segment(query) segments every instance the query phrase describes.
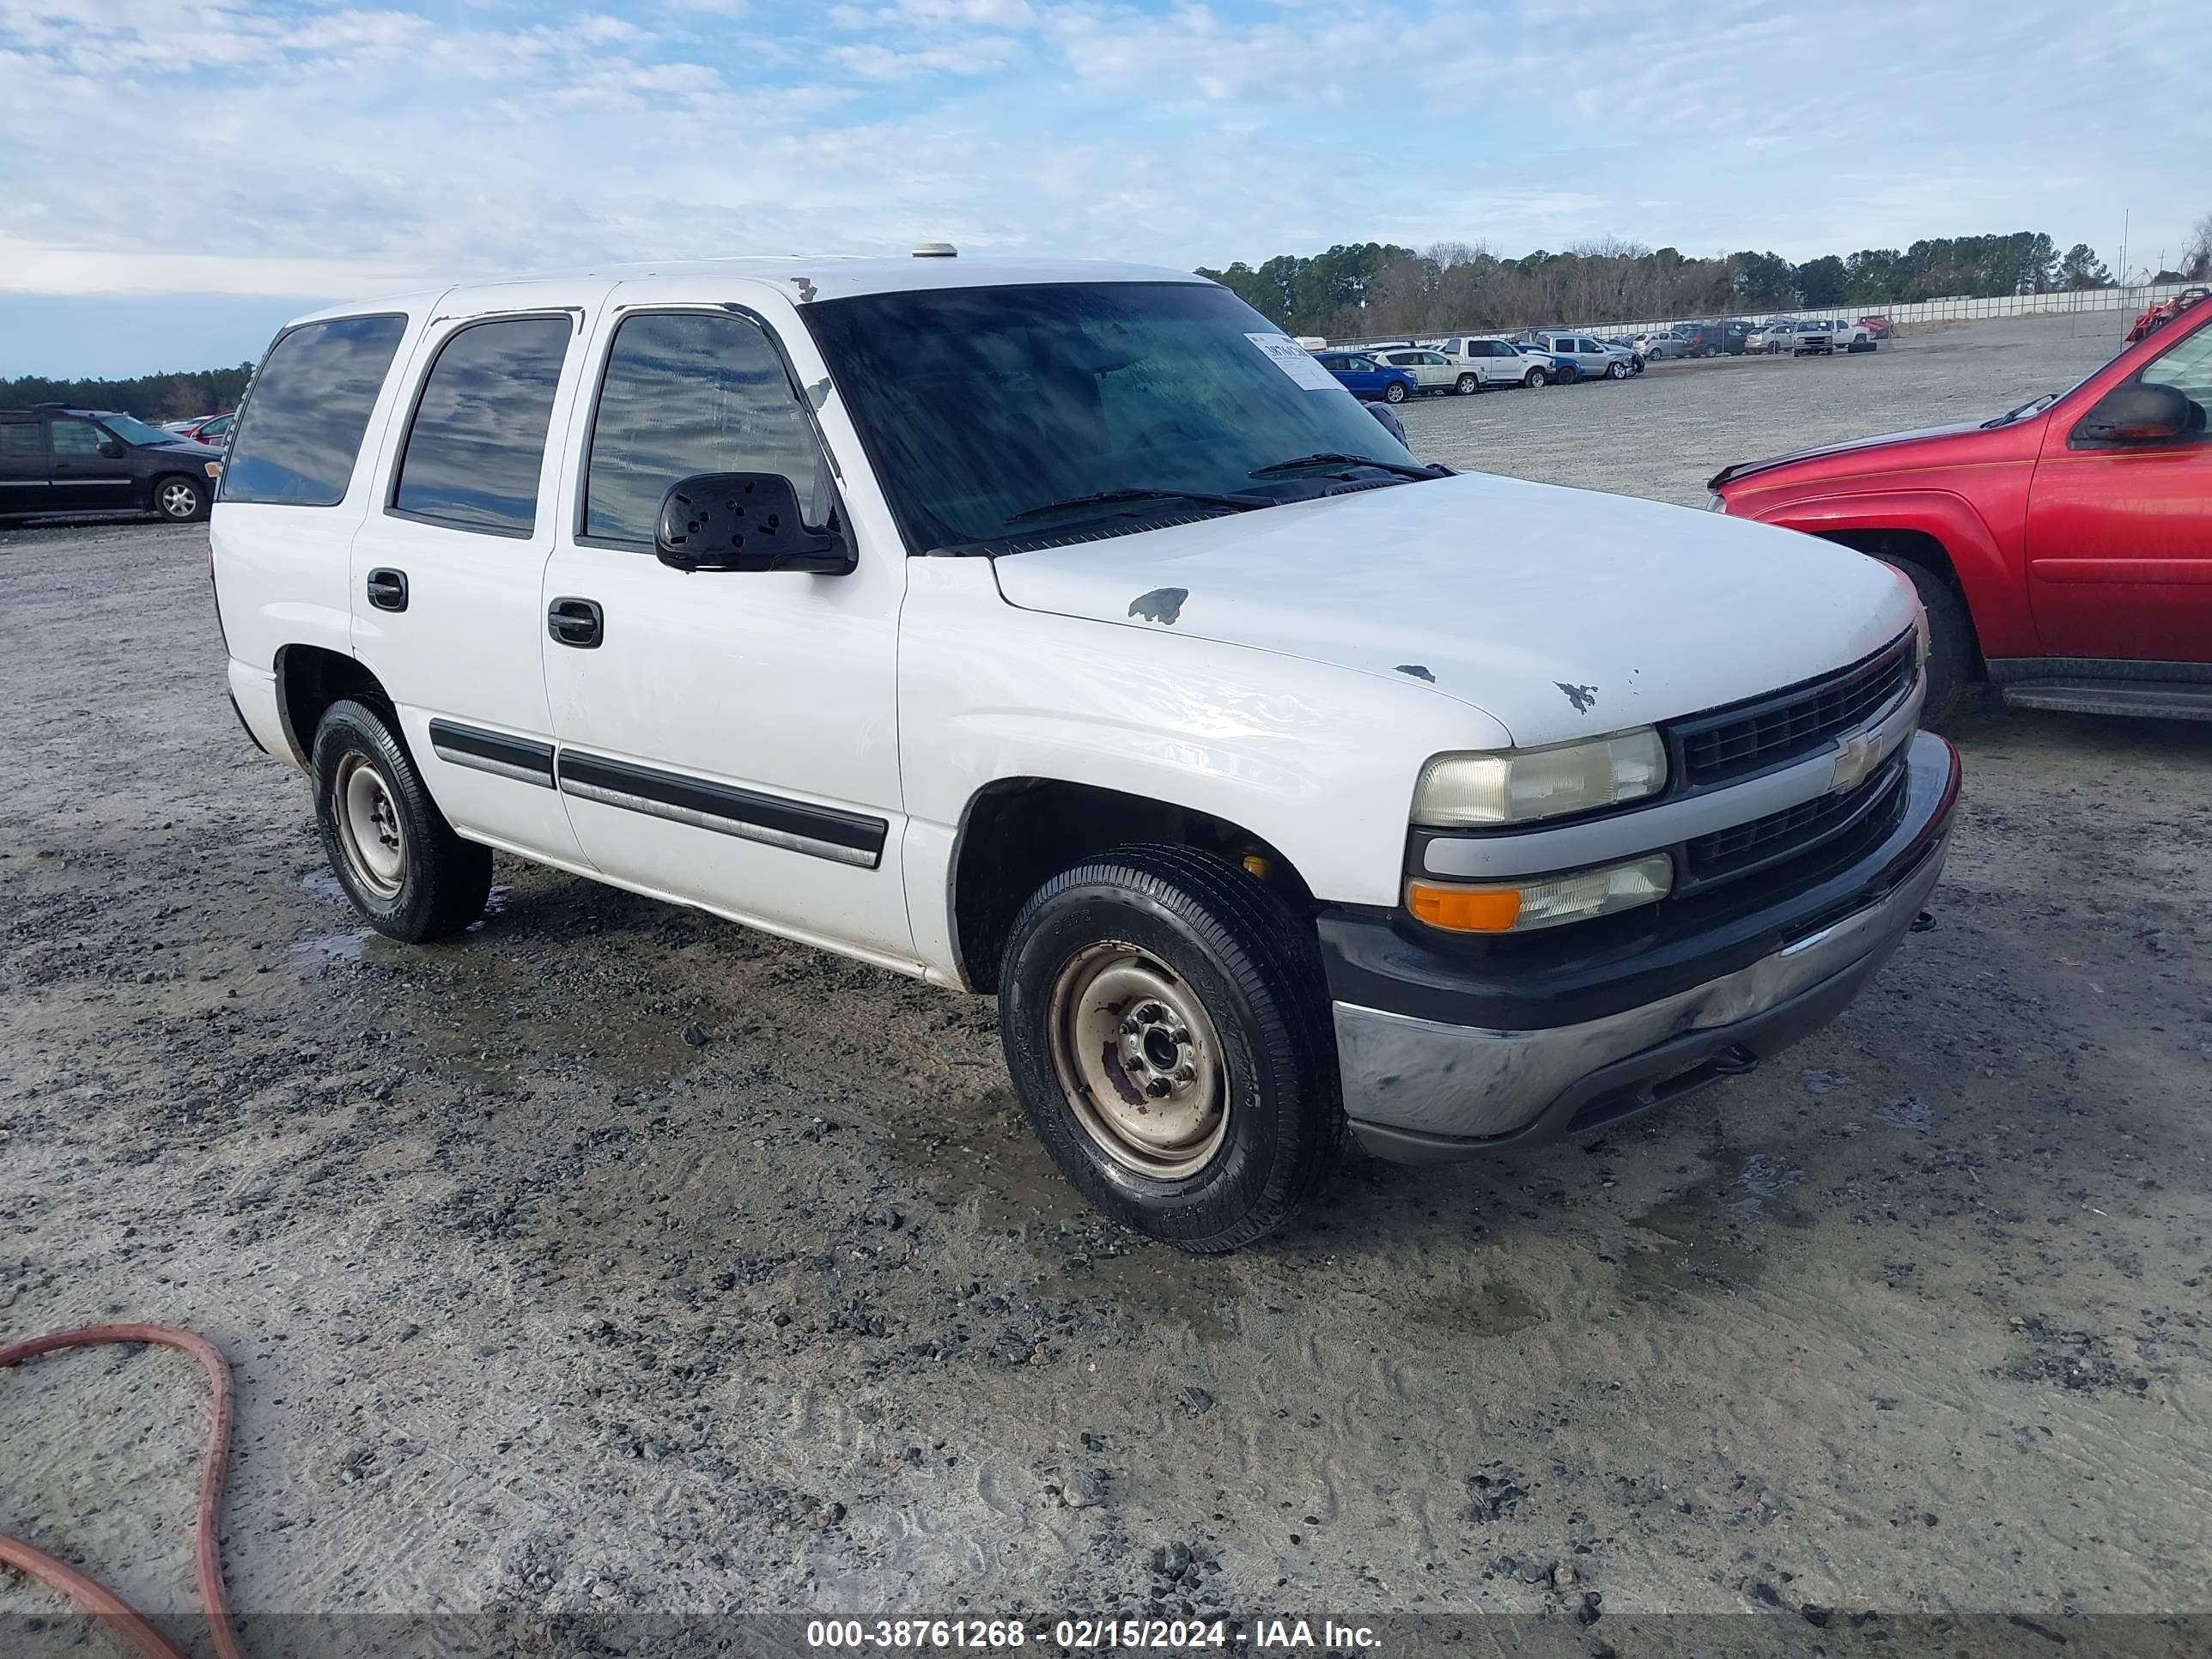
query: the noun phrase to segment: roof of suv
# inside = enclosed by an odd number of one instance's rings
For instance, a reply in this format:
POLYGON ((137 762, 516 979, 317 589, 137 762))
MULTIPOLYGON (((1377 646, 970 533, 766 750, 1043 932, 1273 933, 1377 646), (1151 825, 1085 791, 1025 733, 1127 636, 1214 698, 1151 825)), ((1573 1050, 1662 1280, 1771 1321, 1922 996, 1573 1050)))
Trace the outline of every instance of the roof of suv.
POLYGON ((1210 280, 1187 270, 1118 262, 949 257, 874 257, 825 255, 720 258, 609 264, 464 283, 328 307, 294 319, 297 322, 466 300, 478 293, 512 295, 523 287, 550 289, 567 282, 608 283, 653 280, 656 283, 696 285, 703 296, 727 297, 732 282, 765 285, 787 294, 803 293, 811 301, 899 291, 1073 283, 1168 282, 1201 284, 1210 280))

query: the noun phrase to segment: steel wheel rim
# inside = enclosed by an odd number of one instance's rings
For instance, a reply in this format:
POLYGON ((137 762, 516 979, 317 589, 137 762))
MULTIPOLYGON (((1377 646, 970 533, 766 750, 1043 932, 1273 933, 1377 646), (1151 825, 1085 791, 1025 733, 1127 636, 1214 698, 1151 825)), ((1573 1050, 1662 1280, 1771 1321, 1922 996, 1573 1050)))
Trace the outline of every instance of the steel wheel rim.
POLYGON ((397 896, 404 884, 409 864, 407 840, 392 791, 382 775, 365 757, 350 753, 342 761, 332 789, 338 842, 349 871, 360 885, 378 896, 389 899, 397 896))
POLYGON ((1152 955, 1134 944, 1113 939, 1087 946, 1064 963, 1053 986, 1048 1008, 1050 1048, 1063 1095, 1090 1140, 1113 1162, 1137 1174, 1164 1181, 1187 1179, 1212 1161, 1225 1141, 1230 1114, 1229 1076, 1218 1031, 1194 988, 1152 955))
POLYGON ((163 488, 161 495, 161 504, 165 514, 173 518, 186 518, 197 508, 197 494, 190 485, 173 482, 163 488))

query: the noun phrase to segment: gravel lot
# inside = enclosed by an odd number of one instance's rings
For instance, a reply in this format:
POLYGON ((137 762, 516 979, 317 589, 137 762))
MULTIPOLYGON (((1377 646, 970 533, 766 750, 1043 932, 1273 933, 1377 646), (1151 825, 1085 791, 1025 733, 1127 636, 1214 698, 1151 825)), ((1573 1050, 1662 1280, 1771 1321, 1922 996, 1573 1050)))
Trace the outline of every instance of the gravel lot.
MULTIPOLYGON (((189 1323, 232 1357, 240 1395, 226 1559, 236 1602, 259 1614, 507 1609, 527 1628, 624 1610, 1494 1612, 1525 1620, 1455 1651, 1515 1652, 1547 1632, 1580 1655, 1645 1613, 1762 1613, 1765 1650, 1820 1631, 1828 1608, 2018 1613, 2008 1651, 2041 1650, 2097 1613, 2212 1611, 2207 1078, 2212 1076, 2212 743, 2203 730, 1980 712, 1962 730, 1968 788, 1935 932, 1914 939, 1842 1021, 1771 1067, 1637 1127, 1504 1164, 1420 1172, 1359 1162, 1313 1225, 1226 1261, 1194 1261, 1116 1233, 1074 1200, 1030 1138, 1002 1075, 991 1007, 531 866, 501 861, 497 913, 453 946, 398 948, 364 933, 323 870, 300 781, 249 748, 223 702, 201 531, 131 526, 0 532, 8 619, 0 687, 0 1339, 112 1316, 189 1323), (1571 1589, 1526 1582, 1559 1562, 1571 1589)), ((1661 366, 1637 381, 1436 402, 1406 415, 1417 448, 1454 463, 1692 502, 1723 462, 1828 437, 1996 410, 2087 371, 2113 347, 2053 325, 1931 333, 1870 357, 1661 366)), ((0 1378, 0 1522, 156 1608, 189 1607, 189 1524, 204 1395, 175 1355, 52 1358, 0 1378)), ((51 1610, 43 1595, 0 1582, 0 1619, 51 1610)))
POLYGON ((2079 318, 2032 318, 1928 328, 1857 356, 1723 357, 1655 363, 1632 380, 1420 400, 1401 410, 1410 442, 1423 459, 1548 482, 1703 506, 1705 480, 1728 463, 1869 434, 1987 417, 2045 392, 2064 387, 2111 360, 2124 325, 2113 313, 2079 318))

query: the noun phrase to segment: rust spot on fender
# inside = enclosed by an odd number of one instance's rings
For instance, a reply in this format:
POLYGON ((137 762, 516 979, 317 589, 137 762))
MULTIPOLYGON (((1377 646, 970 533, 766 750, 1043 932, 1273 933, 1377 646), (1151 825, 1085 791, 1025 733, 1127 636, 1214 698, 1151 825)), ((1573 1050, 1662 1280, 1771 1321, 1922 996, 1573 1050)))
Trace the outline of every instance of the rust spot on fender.
POLYGON ((1162 587, 1141 595, 1130 603, 1127 615, 1172 626, 1177 620, 1182 605, 1188 597, 1188 590, 1179 587, 1162 587))
POLYGON ((1578 713, 1587 713, 1595 703, 1598 688, 1593 685, 1580 685, 1562 682, 1554 682, 1578 713))

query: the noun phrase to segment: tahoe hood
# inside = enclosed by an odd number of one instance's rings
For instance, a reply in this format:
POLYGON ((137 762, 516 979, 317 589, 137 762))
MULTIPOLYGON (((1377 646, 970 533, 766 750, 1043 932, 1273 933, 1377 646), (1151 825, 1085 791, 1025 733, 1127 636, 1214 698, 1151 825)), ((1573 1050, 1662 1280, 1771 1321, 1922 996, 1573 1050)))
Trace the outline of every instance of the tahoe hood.
POLYGON ((1258 649, 1391 678, 1477 706, 1505 727, 1516 747, 1561 741, 1686 715, 1803 681, 1870 654, 1911 624, 1918 606, 1910 583, 1879 562, 1814 537, 1650 501, 1467 473, 994 558, 1000 593, 1016 607, 1258 649))

